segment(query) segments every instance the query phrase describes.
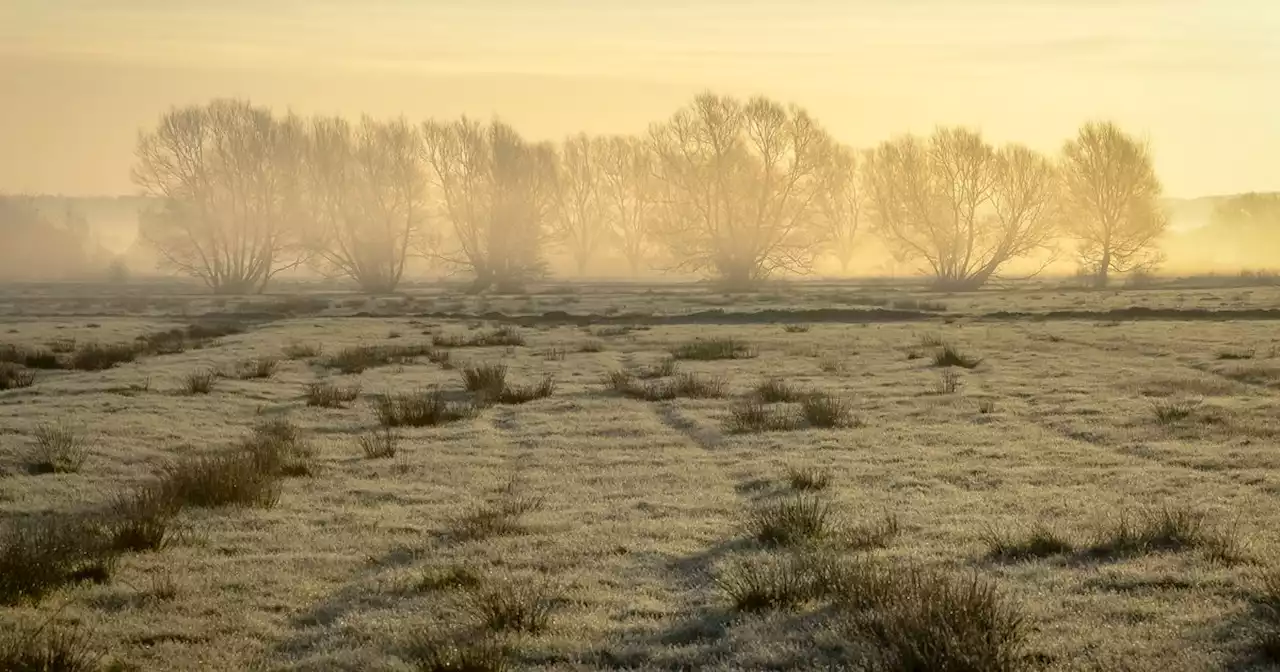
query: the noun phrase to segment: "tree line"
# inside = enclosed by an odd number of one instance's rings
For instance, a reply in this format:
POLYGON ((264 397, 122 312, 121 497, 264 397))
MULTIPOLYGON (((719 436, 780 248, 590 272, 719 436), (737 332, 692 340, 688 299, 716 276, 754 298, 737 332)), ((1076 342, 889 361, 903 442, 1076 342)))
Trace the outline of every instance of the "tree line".
POLYGON ((201 279, 216 293, 260 292, 275 274, 305 265, 330 275, 350 278, 370 293, 391 292, 402 280, 409 260, 423 256, 469 275, 473 290, 513 291, 547 273, 546 251, 558 244, 581 270, 605 249, 621 254, 633 273, 647 267, 705 274, 733 287, 745 287, 776 274, 810 272, 818 256, 831 255, 847 269, 865 235, 878 236, 898 260, 927 269, 939 289, 979 288, 1017 259, 1043 260, 1065 247, 1074 251, 1086 273, 1104 286, 1111 274, 1151 269, 1160 259, 1155 243, 1168 224, 1157 202, 1162 192, 1147 145, 1108 122, 1088 122, 1052 157, 1017 144, 994 146, 971 128, 941 127, 928 136, 905 135, 859 151, 839 143, 805 109, 761 97, 746 100, 705 93, 642 135, 572 136, 559 143, 532 142, 501 120, 406 121, 282 115, 237 99, 172 109, 139 137, 133 180, 157 205, 141 215, 140 232, 171 270, 201 279))

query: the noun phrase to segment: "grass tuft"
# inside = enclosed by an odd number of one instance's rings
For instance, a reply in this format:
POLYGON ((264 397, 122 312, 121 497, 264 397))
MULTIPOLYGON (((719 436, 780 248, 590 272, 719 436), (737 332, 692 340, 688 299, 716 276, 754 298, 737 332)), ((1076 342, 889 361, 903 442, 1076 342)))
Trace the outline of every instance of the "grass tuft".
POLYGON ((323 346, 318 343, 312 343, 292 342, 282 347, 282 353, 284 357, 290 360, 297 360, 313 358, 321 356, 323 352, 323 346))
POLYGON ((81 469, 88 456, 88 450, 84 441, 71 426, 61 423, 56 424, 42 423, 36 427, 33 435, 36 442, 36 448, 29 467, 30 471, 36 474, 59 473, 75 473, 81 469))
POLYGON ((526 516, 541 509, 545 503, 544 497, 521 494, 518 481, 512 479, 503 489, 495 501, 483 505, 454 523, 451 528, 452 537, 462 541, 479 540, 491 537, 515 534, 522 530, 521 520, 526 516))
POLYGON ((787 498, 769 501, 757 506, 749 513, 746 523, 747 531, 760 543, 770 546, 790 547, 816 542, 830 537, 835 531, 836 525, 831 505, 821 497, 798 494, 787 498))
POLYGON ((100 669, 99 663, 103 655, 94 645, 90 637, 77 628, 60 628, 47 622, 36 628, 16 629, 0 634, 0 670, 7 672, 95 672, 100 669))
POLYGON ((982 359, 968 356, 963 353, 955 347, 949 344, 943 343, 935 351, 933 357, 934 366, 941 367, 958 367, 968 369, 972 369, 981 364, 982 359))
POLYGON ((744 399, 731 407, 727 425, 728 431, 736 433, 755 433, 793 430, 800 427, 799 419, 790 407, 767 404, 755 399, 744 399))
POLYGON ((734 564, 718 574, 715 580, 716 585, 729 599, 735 610, 742 612, 756 612, 768 610, 784 610, 797 608, 815 597, 815 580, 810 563, 800 556, 787 555, 780 558, 758 558, 734 564))
POLYGON ((400 437, 391 427, 384 426, 370 431, 358 437, 357 443, 365 457, 369 459, 380 459, 394 457, 397 453, 400 437))
POLYGON ((407 647, 406 657, 419 672, 504 672, 515 669, 512 659, 512 654, 506 645, 489 638, 463 638, 443 639, 423 634, 414 638, 407 647))
POLYGON ((800 468, 796 467, 788 467, 786 476, 791 489, 797 491, 819 491, 827 489, 831 485, 832 477, 830 471, 817 467, 800 468))
POLYGON ((807 324, 788 324, 783 326, 784 333, 805 333, 810 332, 811 326, 807 324))
POLYGON ((511 581, 501 585, 495 586, 473 597, 468 604, 469 609, 485 629, 494 632, 515 632, 535 634, 545 631, 549 625, 554 603, 545 586, 511 581))
POLYGON ((187 394, 191 395, 202 394, 209 394, 213 389, 218 378, 217 371, 210 369, 200 369, 187 374, 183 380, 183 391, 187 394))
POLYGON ((1069 540, 1044 524, 1037 524, 1024 535, 1014 536, 991 527, 983 533, 981 539, 988 548, 986 556, 990 559, 1003 562, 1016 562, 1068 554, 1074 552, 1074 544, 1069 540))
POLYGON ((804 397, 801 402, 801 414, 810 426, 820 428, 841 428, 857 426, 858 421, 853 414, 852 405, 847 399, 830 393, 816 393, 804 397))
POLYGON ((269 379, 275 374, 279 364, 279 360, 273 357, 264 357, 246 360, 238 363, 229 376, 240 380, 269 379))
POLYGON ((414 585, 414 589, 419 592, 431 592, 447 590, 472 589, 479 587, 483 580, 481 574, 467 565, 454 564, 447 567, 432 567, 425 570, 414 585))
POLYGON ((538 399, 546 398, 552 396, 556 388, 554 378, 548 375, 539 383, 521 386, 511 385, 506 385, 496 398, 497 403, 510 405, 526 403, 538 399))
POLYGON ((106 527, 112 549, 119 552, 141 552, 162 550, 172 541, 171 524, 177 513, 177 507, 173 498, 158 484, 150 484, 127 496, 120 496, 112 502, 108 510, 106 527))
POLYGON ((307 384, 305 391, 306 405, 327 408, 342 407, 346 404, 355 401, 359 396, 361 389, 360 385, 341 386, 332 383, 322 382, 307 384))
POLYGON ((1167 552, 1203 551, 1211 560, 1230 564, 1246 561, 1243 541, 1235 528, 1220 528, 1211 524, 1203 513, 1184 507, 1166 507, 1156 511, 1149 511, 1135 518, 1122 514, 1109 528, 1104 531, 1086 552, 1093 557, 1112 558, 1167 552))
POLYGON ((0 391, 12 389, 26 388, 32 386, 35 381, 35 373, 19 365, 6 362, 0 362, 0 391))
POLYGON ((448 401, 439 389, 427 389, 404 393, 395 393, 380 395, 374 399, 375 412, 381 425, 385 427, 415 427, 436 426, 466 419, 475 416, 475 407, 469 404, 448 401))
POLYGON ((713 339, 698 339, 678 345, 671 352, 673 358, 679 360, 717 360, 753 358, 757 356, 757 350, 748 344, 732 338, 717 338, 713 339))
POLYGON ((1151 403, 1153 413, 1157 422, 1161 424, 1172 424, 1191 417, 1202 403, 1200 399, 1153 399, 1151 403))
POLYGON ((505 364, 497 363, 493 364, 467 365, 462 367, 461 372, 465 389, 471 392, 480 393, 495 398, 503 392, 508 368, 505 364))
POLYGON ((957 372, 950 370, 945 370, 939 373, 939 380, 935 383, 934 394, 943 395, 955 394, 961 389, 963 381, 957 372))
POLYGON ((7 606, 36 602, 65 585, 83 581, 106 582, 114 569, 116 556, 109 547, 100 527, 86 518, 77 516, 71 517, 39 516, 8 521, 0 530, 0 605, 7 606))
POLYGON ((773 377, 765 380, 755 388, 754 393, 759 400, 765 403, 794 402, 798 401, 804 396, 801 391, 790 385, 780 378, 773 377))

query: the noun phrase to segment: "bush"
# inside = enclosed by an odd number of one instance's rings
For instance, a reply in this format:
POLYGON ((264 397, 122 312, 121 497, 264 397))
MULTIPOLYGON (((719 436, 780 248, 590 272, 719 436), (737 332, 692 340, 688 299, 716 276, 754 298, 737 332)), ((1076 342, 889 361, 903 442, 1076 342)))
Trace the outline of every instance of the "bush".
POLYGON ((209 394, 213 389, 216 383, 218 377, 217 372, 211 369, 201 369, 189 373, 183 380, 183 389, 188 395, 205 394, 209 394))
POLYGON ((474 417, 475 409, 472 405, 447 401, 440 390, 419 390, 407 393, 385 394, 375 398, 375 411, 382 427, 414 427, 435 426, 474 417))
POLYGON ((788 498, 770 501, 758 506, 750 512, 745 527, 758 542, 771 546, 795 546, 817 541, 830 537, 835 531, 834 515, 830 504, 822 498, 797 494, 788 498))
POLYGON ((801 412, 807 423, 812 427, 825 428, 840 428, 856 426, 858 423, 852 412, 852 406, 846 399, 832 394, 822 393, 807 395, 801 402, 801 412))
POLYGON ((464 386, 467 391, 486 394, 496 398, 504 388, 508 367, 504 364, 496 364, 467 365, 462 368, 461 373, 463 378, 464 386))
POLYGON ((0 669, 9 672, 95 672, 100 669, 99 663, 103 655, 96 650, 90 638, 78 629, 66 629, 54 626, 47 622, 38 628, 30 629, 16 629, 0 635, 0 669))
POLYGON ((115 557, 98 527, 86 518, 41 516, 9 521, 0 531, 0 605, 8 606, 36 602, 65 585, 85 581, 104 582, 109 579, 115 564, 115 557))
POLYGON ((400 438, 398 434, 390 427, 383 427, 363 434, 358 438, 357 442, 362 452, 366 458, 373 459, 390 458, 396 455, 400 438))
POLYGON ((29 387, 35 383, 35 373, 18 365, 5 362, 0 362, 0 391, 29 387))
POLYGON ((972 369, 981 364, 982 359, 967 356, 952 345, 944 343, 936 349, 933 358, 934 365, 938 367, 959 367, 967 369, 972 369))
POLYGON ((118 364, 134 361, 141 352, 139 348, 132 344, 99 345, 93 342, 76 350, 72 355, 69 364, 72 369, 87 371, 97 371, 109 369, 118 364))
POLYGON ((483 627, 493 632, 518 632, 534 634, 544 631, 548 627, 554 603, 544 586, 512 581, 503 585, 497 586, 475 596, 469 603, 469 608, 483 627))
POLYGON ((355 401, 359 396, 361 389, 360 385, 341 386, 331 383, 318 382, 307 385, 305 391, 306 405, 327 408, 341 407, 345 404, 355 401))
POLYGON ((84 442, 69 425, 42 423, 36 427, 34 434, 36 442, 36 450, 29 469, 36 474, 55 473, 73 473, 80 470, 87 458, 89 452, 84 442))
POLYGON ((738 433, 752 433, 793 430, 799 427, 799 420, 789 408, 763 403, 754 399, 745 399, 731 407, 727 427, 728 431, 738 433))
POLYGON ((716 360, 754 358, 758 353, 753 347, 743 342, 730 338, 718 338, 716 339, 698 339, 680 345, 673 349, 671 353, 673 358, 679 360, 716 360))
POLYGON ((764 403, 792 402, 800 400, 803 396, 801 392, 788 384, 784 380, 775 377, 767 379, 755 388, 755 395, 764 403))
POLYGON ((982 539, 988 548, 987 557, 999 561, 1020 561, 1071 553, 1075 547, 1071 542, 1043 524, 1039 524, 1030 530, 1026 536, 1014 537, 991 528, 983 534, 982 539))

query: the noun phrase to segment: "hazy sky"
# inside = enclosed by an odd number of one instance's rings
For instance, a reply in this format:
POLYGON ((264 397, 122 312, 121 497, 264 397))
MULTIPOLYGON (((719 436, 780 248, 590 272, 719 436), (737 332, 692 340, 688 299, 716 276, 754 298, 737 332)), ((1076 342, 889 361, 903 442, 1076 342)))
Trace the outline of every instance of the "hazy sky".
POLYGON ((1280 188, 1280 1, 1274 0, 768 0, 473 0, 462 2, 391 0, 0 0, 0 190, 78 194, 133 192, 128 176, 136 134, 170 106, 232 95, 295 111, 409 116, 500 115, 534 138, 549 139, 574 131, 635 132, 668 115, 699 90, 767 94, 808 106, 840 140, 864 146, 898 133, 957 123, 979 127, 994 140, 1018 140, 1053 152, 1087 118, 1111 118, 1151 141, 1169 194, 1182 196, 1280 188))

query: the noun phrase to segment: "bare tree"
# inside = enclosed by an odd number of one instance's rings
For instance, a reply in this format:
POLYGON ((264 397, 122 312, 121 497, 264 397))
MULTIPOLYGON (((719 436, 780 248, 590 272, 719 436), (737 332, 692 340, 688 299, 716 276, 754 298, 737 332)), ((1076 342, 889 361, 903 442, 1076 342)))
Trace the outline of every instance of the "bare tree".
POLYGON ((603 180, 599 155, 601 147, 584 133, 566 140, 560 154, 560 167, 557 192, 558 206, 554 225, 556 237, 566 246, 573 256, 579 275, 583 275, 589 262, 597 253, 607 238, 608 230, 605 220, 602 194, 603 180))
POLYGON ((305 262, 306 254, 301 238, 299 175, 305 141, 305 129, 298 118, 276 119, 269 110, 236 100, 217 100, 207 105, 173 109, 162 117, 156 129, 139 135, 133 178, 146 194, 159 199, 159 207, 140 216, 140 234, 161 255, 163 265, 204 281, 217 294, 261 292, 272 276, 305 262))
POLYGON ((933 272, 938 288, 965 290, 982 286, 1010 261, 1047 247, 1056 233, 1054 213, 1057 180, 1051 162, 1028 149, 1015 145, 996 151, 977 133, 966 129, 940 128, 926 141, 910 135, 884 143, 868 156, 864 173, 874 226, 899 259, 923 260, 933 272))
POLYGON ((822 171, 818 199, 820 216, 819 220, 825 247, 840 263, 842 273, 847 274, 855 249, 859 229, 866 210, 858 154, 850 148, 839 146, 833 149, 831 159, 822 171))
POLYGON ((650 255, 653 245, 653 231, 657 208, 657 190, 654 155, 642 140, 628 135, 597 139, 601 176, 601 200, 613 243, 627 260, 632 276, 637 275, 642 265, 650 255))
POLYGON ((354 280, 368 293, 388 293, 394 290, 402 278, 411 249, 422 242, 427 214, 427 182, 421 135, 403 120, 384 123, 365 117, 357 128, 340 118, 320 118, 312 121, 308 137, 306 169, 307 200, 315 230, 310 242, 322 266, 354 280))
POLYGON ((756 97, 745 104, 732 98, 703 93, 669 121, 652 129, 662 187, 661 242, 668 247, 678 269, 712 272, 732 287, 745 287, 777 271, 808 272, 821 242, 815 224, 821 169, 829 159, 832 140, 803 109, 756 97))
POLYGON ((1093 276, 1097 286, 1106 286, 1110 272, 1148 271, 1162 260, 1155 243, 1167 227, 1167 219, 1158 202, 1162 187, 1154 171, 1148 146, 1125 134, 1116 124, 1092 122, 1084 125, 1063 150, 1062 167, 1065 183, 1066 226, 1078 241, 1078 254, 1083 265, 1093 276))
POLYGON ((546 272, 541 249, 556 208, 555 151, 550 146, 527 143, 508 125, 495 121, 486 127, 465 118, 451 123, 428 122, 423 129, 427 159, 436 176, 444 217, 451 225, 457 250, 442 252, 440 258, 475 274, 474 292, 495 286, 501 291, 518 290, 526 281, 546 272))

